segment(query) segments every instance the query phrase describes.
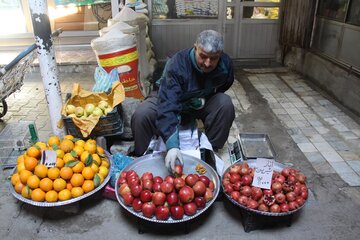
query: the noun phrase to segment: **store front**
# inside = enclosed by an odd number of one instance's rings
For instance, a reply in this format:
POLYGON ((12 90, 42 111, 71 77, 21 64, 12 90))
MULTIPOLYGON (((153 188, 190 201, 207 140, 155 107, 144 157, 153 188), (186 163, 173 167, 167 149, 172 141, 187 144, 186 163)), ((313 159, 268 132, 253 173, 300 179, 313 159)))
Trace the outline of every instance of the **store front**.
MULTIPOLYGON (((146 0, 142 1, 147 4, 150 19, 149 28, 149 34, 153 42, 156 58, 161 61, 181 49, 191 47, 198 33, 206 29, 213 29, 223 33, 225 40, 225 49, 228 54, 235 59, 274 59, 278 48, 279 36, 281 4, 281 0, 228 0, 224 1, 214 0, 146 0)), ((53 31, 61 27, 64 31, 55 44, 62 47, 90 49, 90 41, 98 35, 98 30, 106 26, 107 20, 117 13, 119 2, 125 1, 109 0, 85 0, 81 1, 63 0, 49 0, 48 4, 51 26, 53 31)), ((7 1, 0 1, 0 10, 9 14, 0 14, 0 49, 6 49, 27 46, 33 43, 33 37, 30 12, 27 1, 23 0, 7 1), (16 14, 21 17, 12 20, 14 27, 10 27, 5 24, 16 14)))

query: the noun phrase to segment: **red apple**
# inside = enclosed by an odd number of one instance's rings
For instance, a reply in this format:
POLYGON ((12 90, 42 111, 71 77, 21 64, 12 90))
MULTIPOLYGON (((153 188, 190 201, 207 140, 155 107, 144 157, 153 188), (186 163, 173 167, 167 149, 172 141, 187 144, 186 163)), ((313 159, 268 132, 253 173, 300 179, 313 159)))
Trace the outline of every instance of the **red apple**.
POLYGON ((208 188, 206 188, 206 191, 204 196, 206 201, 207 202, 208 202, 213 199, 213 195, 212 191, 208 188))
POLYGON ((167 194, 173 191, 174 187, 172 183, 165 181, 161 183, 161 190, 162 192, 167 194))
POLYGON ((152 202, 157 206, 164 205, 166 198, 166 194, 162 192, 156 192, 152 194, 152 202))
POLYGON ((141 180, 152 180, 153 178, 153 174, 150 172, 146 172, 141 176, 141 180))
POLYGON ((207 188, 208 186, 209 188, 210 180, 207 176, 203 175, 201 175, 200 177, 199 175, 199 180, 203 182, 207 188))
POLYGON ((142 210, 142 205, 143 205, 142 201, 138 198, 135 198, 132 203, 132 208, 133 206, 134 211, 139 212, 142 210))
POLYGON ((166 181, 172 184, 174 183, 174 177, 170 175, 169 175, 165 177, 164 181, 166 181))
POLYGON ((172 192, 170 193, 166 196, 166 200, 169 206, 173 206, 178 205, 179 200, 178 195, 176 192, 172 192))
POLYGON ((130 188, 127 183, 125 183, 121 185, 118 190, 118 192, 122 197, 125 193, 129 193, 131 192, 130 188))
POLYGON ((195 196, 202 196, 204 195, 206 191, 206 187, 204 183, 201 181, 197 181, 193 186, 192 188, 194 191, 195 196))
POLYGON ((152 191, 153 189, 153 181, 149 179, 144 179, 146 180, 142 180, 142 183, 143 189, 148 189, 146 190, 152 191))
POLYGON ((145 217, 152 218, 154 216, 156 208, 155 204, 151 202, 147 202, 142 205, 142 212, 145 217))
POLYGON ((142 190, 140 194, 140 197, 141 201, 145 203, 145 202, 149 202, 152 198, 152 193, 148 190, 142 190))
POLYGON ((164 206, 158 206, 155 211, 155 213, 156 219, 161 220, 166 220, 168 219, 170 215, 170 211, 168 207, 164 206))
POLYGON ((122 185, 120 184, 126 183, 126 178, 123 178, 121 177, 119 178, 117 184, 118 182, 118 186, 122 185))
POLYGON ((162 183, 163 181, 163 179, 159 176, 157 176, 153 178, 153 182, 156 183, 162 183))
POLYGON ((195 174, 189 174, 185 179, 186 185, 190 186, 191 187, 197 182, 198 178, 199 177, 195 174))
POLYGON ((183 218, 184 214, 184 208, 181 206, 172 206, 170 209, 172 219, 177 220, 179 220, 183 218))
POLYGON ((153 191, 156 192, 161 192, 161 183, 153 183, 153 191))
POLYGON ((135 171, 133 170, 129 170, 126 174, 126 178, 127 180, 134 177, 139 178, 139 177, 135 171))
POLYGON ((182 187, 186 186, 184 185, 186 184, 184 179, 180 177, 178 177, 174 179, 174 186, 177 191, 179 191, 182 187))
POLYGON ((175 176, 177 177, 181 177, 183 173, 183 166, 178 164, 177 164, 175 166, 175 176))
POLYGON ((191 216, 195 214, 197 210, 197 205, 193 202, 189 202, 191 203, 188 203, 183 206, 185 214, 189 216, 191 216))
POLYGON ((194 192, 192 188, 188 186, 186 186, 182 187, 179 191, 179 195, 178 193, 179 198, 182 203, 187 203, 191 202, 194 198, 194 192))
POLYGON ((130 187, 131 193, 135 198, 140 196, 141 191, 143 190, 141 186, 139 185, 133 185, 130 187))
POLYGON ((212 192, 214 190, 215 186, 214 182, 211 180, 209 184, 209 188, 211 189, 212 192))
POLYGON ((198 209, 201 209, 205 207, 206 205, 206 201, 204 197, 196 197, 194 200, 195 204, 196 204, 198 209))
POLYGON ((120 178, 125 178, 126 180, 127 171, 122 171, 120 174, 120 178))
POLYGON ((133 203, 134 198, 130 192, 127 192, 129 193, 124 193, 126 194, 122 195, 125 205, 130 206, 132 206, 132 201, 133 203))

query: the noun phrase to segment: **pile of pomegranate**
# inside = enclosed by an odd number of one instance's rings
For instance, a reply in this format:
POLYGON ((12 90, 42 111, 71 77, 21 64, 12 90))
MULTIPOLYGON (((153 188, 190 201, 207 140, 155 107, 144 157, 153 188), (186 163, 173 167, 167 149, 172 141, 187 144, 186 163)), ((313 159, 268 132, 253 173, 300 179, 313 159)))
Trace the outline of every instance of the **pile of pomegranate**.
POLYGON ((303 205, 308 197, 308 189, 305 182, 307 177, 298 170, 291 168, 284 168, 281 172, 273 171, 271 189, 264 189, 257 187, 251 186, 254 177, 255 169, 250 167, 246 162, 243 163, 239 163, 233 164, 223 176, 222 181, 224 192, 235 201, 241 205, 251 209, 267 212, 277 213, 293 211, 303 205))
POLYGON ((197 213, 198 210, 203 209, 206 205, 213 197, 213 192, 215 187, 214 182, 204 175, 192 174, 182 174, 182 168, 177 166, 176 177, 169 175, 164 178, 157 176, 154 177, 151 172, 145 172, 141 177, 133 170, 125 171, 121 172, 118 182, 118 193, 123 200, 124 204, 132 208, 136 212, 142 213, 144 217, 151 218, 156 217, 157 220, 168 220, 170 216, 174 220, 184 219, 184 215, 191 216, 197 213))

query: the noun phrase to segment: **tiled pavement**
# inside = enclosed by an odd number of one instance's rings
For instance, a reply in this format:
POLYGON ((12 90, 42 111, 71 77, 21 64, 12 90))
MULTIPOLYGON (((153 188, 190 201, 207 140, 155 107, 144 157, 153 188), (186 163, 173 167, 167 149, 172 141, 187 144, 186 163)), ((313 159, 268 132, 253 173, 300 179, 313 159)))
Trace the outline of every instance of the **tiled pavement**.
POLYGON ((307 158, 314 168, 319 174, 338 173, 341 178, 351 186, 360 186, 360 125, 351 118, 338 107, 328 100, 322 94, 310 87, 306 81, 300 75, 290 72, 278 74, 269 73, 261 74, 254 74, 248 77, 253 86, 258 90, 267 101, 269 106, 297 145, 307 158))

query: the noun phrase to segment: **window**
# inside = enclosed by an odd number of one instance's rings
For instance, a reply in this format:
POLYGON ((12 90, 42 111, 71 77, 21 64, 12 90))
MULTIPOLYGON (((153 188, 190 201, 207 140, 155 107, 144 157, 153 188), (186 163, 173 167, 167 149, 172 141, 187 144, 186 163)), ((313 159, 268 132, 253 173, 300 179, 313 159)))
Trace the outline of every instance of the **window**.
POLYGON ((360 26, 360 0, 352 0, 351 3, 349 10, 348 20, 347 21, 348 23, 360 26))
POLYGON ((346 10, 348 6, 349 0, 320 0, 318 14, 325 17, 343 22, 345 21, 346 10))

